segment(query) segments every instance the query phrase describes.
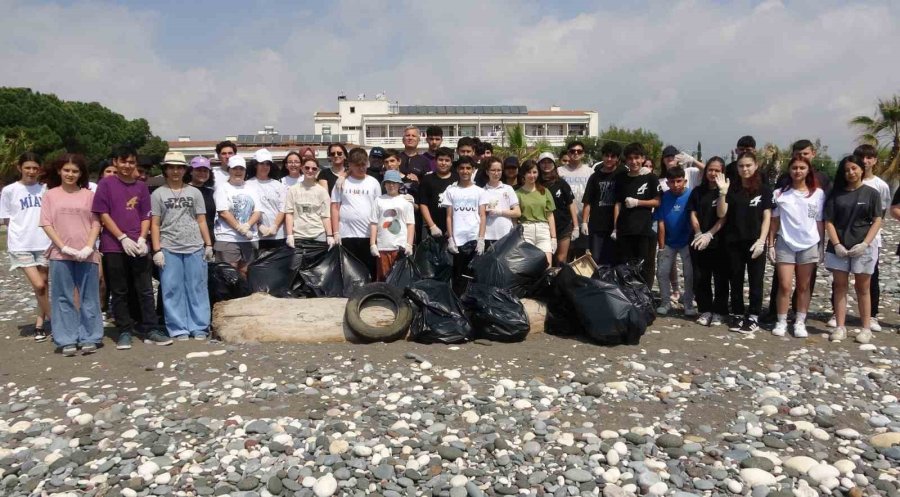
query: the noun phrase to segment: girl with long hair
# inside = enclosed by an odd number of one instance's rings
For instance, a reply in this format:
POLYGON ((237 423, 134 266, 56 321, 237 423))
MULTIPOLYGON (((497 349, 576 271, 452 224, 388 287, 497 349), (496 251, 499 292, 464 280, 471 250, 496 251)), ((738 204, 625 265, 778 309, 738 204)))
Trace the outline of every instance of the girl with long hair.
POLYGON ((479 231, 479 241, 484 243, 483 249, 487 249, 495 242, 510 232, 514 226, 514 221, 521 216, 521 212, 517 195, 511 186, 501 182, 503 171, 503 161, 497 157, 492 157, 484 159, 487 178, 483 195, 486 201, 481 207, 484 211, 483 221, 479 231))
POLYGON ((538 163, 541 174, 539 180, 549 191, 555 202, 554 217, 558 247, 556 251, 556 260, 558 265, 566 264, 570 243, 579 237, 580 230, 573 229, 578 220, 574 194, 569 184, 559 177, 557 165, 552 155, 547 153, 540 156, 538 163))
POLYGON ((546 253, 548 264, 552 264, 552 254, 556 252, 558 247, 554 217, 554 212, 556 205, 549 191, 538 181, 539 173, 538 164, 530 160, 521 165, 520 173, 523 183, 516 193, 521 210, 520 222, 523 227, 523 234, 526 241, 536 246, 546 253))
POLYGON ((716 183, 717 176, 723 175, 725 164, 721 157, 713 157, 707 161, 704 174, 705 178, 691 193, 687 208, 694 234, 691 244, 692 267, 694 272, 693 283, 695 297, 700 315, 696 322, 703 326, 720 326, 723 322, 723 318, 728 312, 729 272, 726 252, 720 234, 726 219, 718 217, 717 210, 720 195, 728 192, 720 192, 716 183))

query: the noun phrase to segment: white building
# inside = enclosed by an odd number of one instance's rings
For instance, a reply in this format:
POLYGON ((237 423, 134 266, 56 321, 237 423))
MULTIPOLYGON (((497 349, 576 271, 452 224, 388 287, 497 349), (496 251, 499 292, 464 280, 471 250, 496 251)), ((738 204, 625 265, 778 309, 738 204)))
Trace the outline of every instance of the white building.
MULTIPOLYGON (((518 124, 522 124, 529 145, 544 139, 554 146, 562 146, 568 136, 599 136, 599 120, 597 111, 563 110, 555 106, 543 111, 529 111, 525 106, 517 105, 468 106, 460 105, 439 106, 419 105, 401 105, 389 102, 382 94, 373 99, 367 99, 361 94, 357 100, 350 100, 342 95, 338 97, 338 112, 316 112, 314 116, 314 133, 318 135, 345 134, 350 136, 349 141, 367 147, 380 146, 388 148, 402 148, 402 137, 404 129, 410 125, 418 126, 424 138, 425 128, 433 124, 443 129, 443 146, 455 147, 459 138, 464 136, 479 137, 482 141, 503 145, 505 138, 505 130, 518 124)), ((422 139, 420 147, 427 146, 422 139)))

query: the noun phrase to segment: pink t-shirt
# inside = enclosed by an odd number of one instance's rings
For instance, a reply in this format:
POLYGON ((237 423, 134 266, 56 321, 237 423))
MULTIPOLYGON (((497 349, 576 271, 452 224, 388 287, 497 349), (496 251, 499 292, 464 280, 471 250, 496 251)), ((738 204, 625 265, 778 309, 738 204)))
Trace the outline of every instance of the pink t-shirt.
MULTIPOLYGON (((90 230, 95 227, 99 228, 100 224, 98 216, 92 212, 92 207, 94 194, 88 189, 82 189, 74 193, 67 193, 61 186, 51 189, 44 194, 41 210, 40 221, 40 226, 52 226, 65 245, 77 250, 87 247, 90 230)), ((52 260, 75 260, 72 256, 64 255, 56 245, 51 244, 48 258, 52 260)), ((100 260, 99 252, 95 250, 88 261, 99 264, 100 260)))

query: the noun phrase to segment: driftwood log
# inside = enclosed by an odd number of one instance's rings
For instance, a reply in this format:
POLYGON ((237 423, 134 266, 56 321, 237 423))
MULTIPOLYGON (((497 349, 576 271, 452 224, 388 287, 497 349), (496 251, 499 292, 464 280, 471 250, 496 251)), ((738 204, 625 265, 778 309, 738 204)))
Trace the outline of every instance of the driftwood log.
MULTIPOLYGON (((276 298, 264 293, 257 293, 250 296, 216 303, 212 315, 212 328, 227 343, 287 342, 298 343, 357 342, 344 322, 344 317, 347 298, 284 299, 276 298)), ((522 299, 530 324, 530 335, 543 332, 547 308, 541 303, 531 299, 522 299)), ((372 308, 366 310, 366 319, 383 320, 393 320, 392 312, 386 309, 372 308)))

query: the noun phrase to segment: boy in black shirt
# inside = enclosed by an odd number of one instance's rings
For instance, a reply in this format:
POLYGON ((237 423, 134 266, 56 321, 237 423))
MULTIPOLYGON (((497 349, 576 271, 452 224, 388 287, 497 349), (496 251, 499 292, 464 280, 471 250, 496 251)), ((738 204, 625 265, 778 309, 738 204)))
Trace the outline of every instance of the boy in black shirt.
POLYGON ((595 168, 595 172, 588 179, 583 198, 582 223, 580 227, 582 235, 588 237, 588 246, 595 262, 599 265, 610 265, 615 263, 614 242, 610 239, 610 235, 614 228, 613 212, 616 201, 615 194, 615 178, 626 171, 618 162, 623 149, 618 143, 608 142, 603 145, 601 152, 604 161, 595 168))
POLYGON ((614 227, 610 237, 617 242, 617 247, 620 263, 636 259, 643 260, 640 273, 649 287, 653 281, 652 267, 645 258, 655 235, 652 229, 652 211, 660 205, 661 189, 658 178, 655 174, 639 175, 645 158, 645 152, 641 143, 632 143, 625 147, 624 153, 628 170, 626 174, 620 174, 615 181, 614 227))
POLYGON ((447 187, 458 180, 457 175, 452 171, 453 161, 453 150, 443 147, 436 151, 437 168, 433 174, 426 175, 421 181, 418 193, 418 207, 422 217, 423 224, 434 238, 439 238, 446 235, 446 208, 441 206, 443 194, 447 187))

